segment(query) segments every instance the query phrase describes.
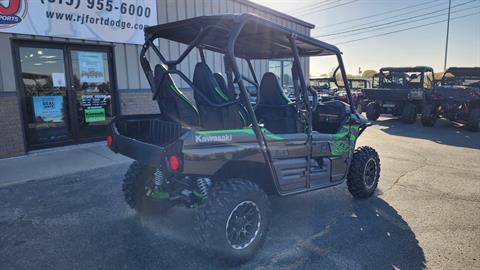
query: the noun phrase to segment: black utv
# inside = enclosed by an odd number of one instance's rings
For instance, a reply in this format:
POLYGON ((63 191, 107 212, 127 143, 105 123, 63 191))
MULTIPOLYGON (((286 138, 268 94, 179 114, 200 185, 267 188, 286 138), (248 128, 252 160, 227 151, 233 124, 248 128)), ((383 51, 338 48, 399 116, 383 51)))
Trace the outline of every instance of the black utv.
POLYGON ((422 112, 425 101, 426 92, 430 91, 433 86, 434 76, 434 70, 430 67, 418 66, 420 67, 385 67, 380 69, 378 79, 379 79, 377 88, 366 89, 363 91, 364 97, 364 102, 367 104, 365 109, 368 119, 374 121, 378 119, 381 114, 390 114, 399 117, 404 123, 415 123, 418 113, 422 112))
MULTIPOLYGON (((352 78, 348 80, 348 81, 352 95, 353 103, 358 113, 362 113, 366 105, 363 101, 363 90, 369 88, 370 88, 370 81, 366 79, 352 78)), ((335 93, 335 98, 338 100, 349 103, 348 102, 348 96, 344 87, 343 87, 335 93)))
POLYGON ((338 185, 345 181, 353 197, 362 198, 370 197, 376 189, 380 174, 380 162, 378 154, 373 148, 365 146, 355 149, 357 139, 368 126, 367 120, 359 115, 351 104, 350 88, 346 86, 349 104, 338 101, 318 102, 316 92, 308 88, 301 66, 300 57, 308 57, 334 55, 338 61, 342 76, 346 79, 341 53, 337 47, 312 38, 251 14, 197 17, 146 28, 144 45, 140 53, 141 64, 161 112, 157 115, 133 115, 116 117, 111 124, 111 134, 106 140, 113 151, 130 157, 136 160, 129 168, 123 181, 123 190, 126 202, 139 212, 156 209, 158 215, 176 205, 188 207, 196 212, 195 231, 197 243, 232 262, 240 262, 251 258, 263 243, 269 225, 270 207, 268 195, 286 196, 338 185), (296 102, 292 102, 286 97, 276 75, 267 71, 258 82, 251 60, 289 58, 293 59, 292 74, 296 102), (155 44, 159 38, 187 45, 178 59, 167 60, 155 44), (224 74, 214 73, 206 63, 206 50, 224 55, 224 74), (191 79, 176 67, 191 53, 198 53, 200 61, 196 65, 191 79), (188 99, 177 86, 176 79, 183 80, 193 90, 194 102, 188 99), (245 81, 256 84, 258 92, 255 108, 251 104, 245 81), (250 74, 241 74, 239 61, 246 61, 250 74), (155 55, 160 59, 152 69, 151 64, 155 55), (239 98, 234 94, 237 88, 240 92, 239 98))
POLYGON ((450 67, 444 74, 442 78, 434 88, 430 95, 427 96, 427 103, 424 108, 421 119, 423 126, 434 126, 436 120, 440 117, 446 118, 452 121, 458 121, 466 124, 468 129, 472 131, 480 131, 480 67, 450 67))

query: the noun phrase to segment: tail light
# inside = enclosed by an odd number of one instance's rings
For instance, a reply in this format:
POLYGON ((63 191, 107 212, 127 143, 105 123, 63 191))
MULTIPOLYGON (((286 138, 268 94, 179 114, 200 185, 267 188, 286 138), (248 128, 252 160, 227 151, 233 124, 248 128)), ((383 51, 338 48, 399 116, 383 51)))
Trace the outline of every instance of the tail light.
POLYGON ((180 160, 177 156, 173 155, 168 158, 168 163, 169 167, 172 171, 176 171, 179 170, 180 166, 180 160))
POLYGON ((113 142, 113 137, 110 135, 109 134, 106 138, 106 140, 107 146, 111 147, 113 142))

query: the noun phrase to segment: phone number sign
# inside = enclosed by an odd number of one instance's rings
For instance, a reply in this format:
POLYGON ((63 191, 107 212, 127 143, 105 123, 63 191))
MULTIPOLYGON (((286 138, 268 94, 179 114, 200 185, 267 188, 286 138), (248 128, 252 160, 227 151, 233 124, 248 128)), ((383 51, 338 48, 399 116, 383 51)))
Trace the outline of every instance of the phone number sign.
POLYGON ((157 24, 157 13, 156 0, 12 0, 8 1, 0 1, 0 32, 82 39, 120 43, 143 44, 144 40, 143 29, 148 26, 157 24))

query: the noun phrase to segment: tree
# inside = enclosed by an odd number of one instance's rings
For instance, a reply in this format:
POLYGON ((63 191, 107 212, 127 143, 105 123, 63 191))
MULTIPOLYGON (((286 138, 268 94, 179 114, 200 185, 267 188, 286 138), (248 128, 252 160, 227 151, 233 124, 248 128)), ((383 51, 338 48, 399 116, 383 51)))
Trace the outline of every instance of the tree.
POLYGON ((374 77, 372 76, 378 72, 375 70, 365 70, 364 72, 363 70, 362 77, 367 78, 369 78, 374 77))

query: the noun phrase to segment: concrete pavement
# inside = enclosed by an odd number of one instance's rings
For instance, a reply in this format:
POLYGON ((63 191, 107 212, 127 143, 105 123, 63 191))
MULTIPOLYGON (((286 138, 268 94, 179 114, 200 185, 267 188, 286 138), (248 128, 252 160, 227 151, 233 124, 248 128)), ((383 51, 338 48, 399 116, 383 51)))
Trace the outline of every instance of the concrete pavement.
POLYGON ((114 153, 107 148, 104 142, 96 142, 87 144, 61 147, 45 150, 32 151, 28 155, 4 159, 0 159, 0 187, 32 180, 37 180, 61 176, 110 166, 132 161, 128 158, 114 153))
POLYGON ((121 190, 121 178, 128 165, 121 164, 74 174, 0 188, 0 269, 227 269, 480 269, 480 147, 480 133, 473 133, 454 127, 447 121, 440 121, 435 128, 423 128, 420 124, 406 125, 390 118, 382 118, 364 133, 358 143, 375 147, 381 156, 382 169, 378 192, 374 197, 364 200, 354 200, 344 185, 300 195, 281 198, 272 196, 272 220, 265 244, 253 260, 239 267, 226 266, 215 258, 208 257, 199 249, 191 245, 193 210, 176 207, 162 216, 140 217, 124 203, 121 190))

